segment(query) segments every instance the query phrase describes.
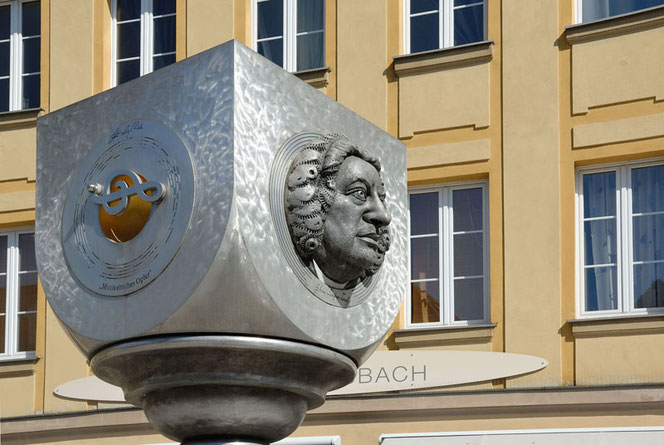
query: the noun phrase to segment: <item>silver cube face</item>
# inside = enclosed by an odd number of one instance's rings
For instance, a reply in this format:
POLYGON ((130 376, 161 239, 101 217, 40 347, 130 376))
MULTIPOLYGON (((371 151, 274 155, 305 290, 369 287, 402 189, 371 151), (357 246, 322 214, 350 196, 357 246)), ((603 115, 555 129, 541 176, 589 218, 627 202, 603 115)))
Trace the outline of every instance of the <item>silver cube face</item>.
POLYGON ((398 141, 237 42, 230 42, 41 118, 38 123, 37 212, 38 260, 42 282, 53 309, 87 356, 107 344, 149 335, 188 333, 221 333, 276 337, 317 344, 336 349, 361 362, 383 337, 399 310, 401 299, 407 292, 407 223, 405 147, 398 141))

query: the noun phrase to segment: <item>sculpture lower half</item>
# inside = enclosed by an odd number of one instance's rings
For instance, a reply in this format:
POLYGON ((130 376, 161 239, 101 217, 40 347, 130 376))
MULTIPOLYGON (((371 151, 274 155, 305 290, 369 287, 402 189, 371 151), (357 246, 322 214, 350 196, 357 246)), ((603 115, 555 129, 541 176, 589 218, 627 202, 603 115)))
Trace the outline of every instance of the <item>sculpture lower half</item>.
POLYGON ((358 369, 353 361, 344 355, 326 348, 285 340, 248 336, 214 335, 198 335, 186 336, 174 335, 139 339, 116 344, 97 352, 90 360, 92 369, 99 378, 122 388, 127 401, 142 408, 149 420, 159 432, 169 438, 189 445, 200 444, 222 444, 265 445, 288 436, 300 425, 307 411, 322 405, 327 392, 350 383, 358 369))

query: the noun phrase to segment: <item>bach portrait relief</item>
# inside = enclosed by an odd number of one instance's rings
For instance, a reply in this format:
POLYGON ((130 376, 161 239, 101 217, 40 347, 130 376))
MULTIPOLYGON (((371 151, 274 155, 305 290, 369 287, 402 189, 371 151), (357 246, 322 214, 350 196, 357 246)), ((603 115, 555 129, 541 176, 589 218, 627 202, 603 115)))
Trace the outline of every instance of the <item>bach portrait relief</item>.
POLYGON ((355 145, 342 135, 326 135, 310 143, 296 156, 289 169, 286 182, 286 217, 290 235, 298 255, 313 274, 332 289, 351 289, 362 280, 378 272, 390 245, 389 228, 391 217, 386 205, 380 162, 372 153, 355 145))

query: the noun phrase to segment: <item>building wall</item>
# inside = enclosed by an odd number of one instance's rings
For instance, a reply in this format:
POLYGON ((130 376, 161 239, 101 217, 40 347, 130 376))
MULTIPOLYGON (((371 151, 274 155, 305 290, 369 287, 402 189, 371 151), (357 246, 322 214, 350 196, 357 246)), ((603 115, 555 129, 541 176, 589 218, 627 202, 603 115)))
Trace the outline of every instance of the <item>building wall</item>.
MULTIPOLYGON (((536 390, 547 387, 559 388, 652 385, 664 382, 664 356, 659 353, 664 336, 664 315, 587 320, 577 317, 576 167, 664 156, 664 82, 663 77, 664 13, 661 8, 603 22, 566 28, 574 23, 573 0, 488 0, 487 17, 488 41, 422 56, 403 56, 404 7, 401 0, 326 0, 326 72, 300 76, 314 87, 400 139, 407 145, 409 187, 416 187, 479 180, 487 180, 489 198, 490 324, 484 326, 408 331, 403 310, 381 349, 453 349, 521 353, 544 357, 550 364, 538 373, 453 389, 459 399, 470 398, 479 391, 536 390)), ((42 0, 42 111, 0 114, 0 230, 34 225, 35 131, 37 116, 66 106, 110 87, 110 0, 42 0)), ((342 434, 345 444, 371 443, 380 433, 443 430, 653 425, 662 423, 662 407, 649 405, 632 411, 620 404, 612 414, 601 411, 573 417, 562 415, 559 406, 537 405, 540 415, 524 416, 518 413, 474 415, 471 409, 489 409, 482 404, 445 414, 427 411, 415 419, 401 412, 373 414, 377 407, 359 398, 326 415, 311 414, 296 435, 342 434), (362 412, 362 421, 339 414, 354 409, 362 412)), ((2 418, 99 410, 116 406, 62 399, 52 393, 58 385, 90 374, 84 358, 72 345, 40 291, 38 304, 37 359, 19 362, 0 362, 0 404, 2 418)), ((178 61, 233 38, 251 46, 251 2, 247 0, 177 0, 177 56, 178 61)), ((126 437, 107 438, 107 443, 142 443, 157 436, 126 427, 126 437)), ((409 409, 419 410, 416 397, 409 409)), ((98 435, 85 440, 98 444, 98 435)))

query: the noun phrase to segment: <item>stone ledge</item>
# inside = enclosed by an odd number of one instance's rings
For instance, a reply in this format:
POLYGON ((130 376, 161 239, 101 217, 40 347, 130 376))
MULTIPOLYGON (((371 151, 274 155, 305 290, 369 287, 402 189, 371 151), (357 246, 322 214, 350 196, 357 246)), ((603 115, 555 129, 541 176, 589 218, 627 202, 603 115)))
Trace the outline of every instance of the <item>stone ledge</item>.
POLYGON ((459 46, 412 54, 397 56, 393 57, 394 63, 394 70, 397 76, 409 75, 473 63, 489 62, 493 56, 493 48, 494 42, 490 40, 459 46))
POLYGON ((659 314, 655 315, 637 315, 609 317, 605 317, 593 319, 581 319, 567 320, 572 326, 572 332, 575 338, 603 337, 612 336, 635 335, 655 333, 664 334, 664 315, 659 314))
POLYGON ((23 110, 18 111, 4 112, 0 113, 0 128, 35 123, 38 117, 44 114, 44 110, 40 108, 23 110))
POLYGON ((34 356, 16 358, 12 357, 0 359, 0 377, 8 377, 12 375, 25 375, 34 374, 35 370, 36 364, 40 357, 33 355, 34 356))
POLYGON ((575 44, 625 34, 650 28, 664 25, 664 5, 643 10, 616 16, 588 23, 584 23, 572 25, 565 27, 565 37, 570 44, 575 44))
POLYGON ((487 343, 491 341, 496 324, 483 324, 481 325, 459 326, 451 326, 427 328, 420 329, 416 328, 397 330, 393 332, 395 344, 401 349, 417 347, 438 346, 463 343, 487 343))
POLYGON ((324 67, 308 70, 292 73, 301 80, 307 83, 313 87, 317 89, 326 87, 328 84, 329 80, 328 80, 330 69, 329 67, 324 67))

